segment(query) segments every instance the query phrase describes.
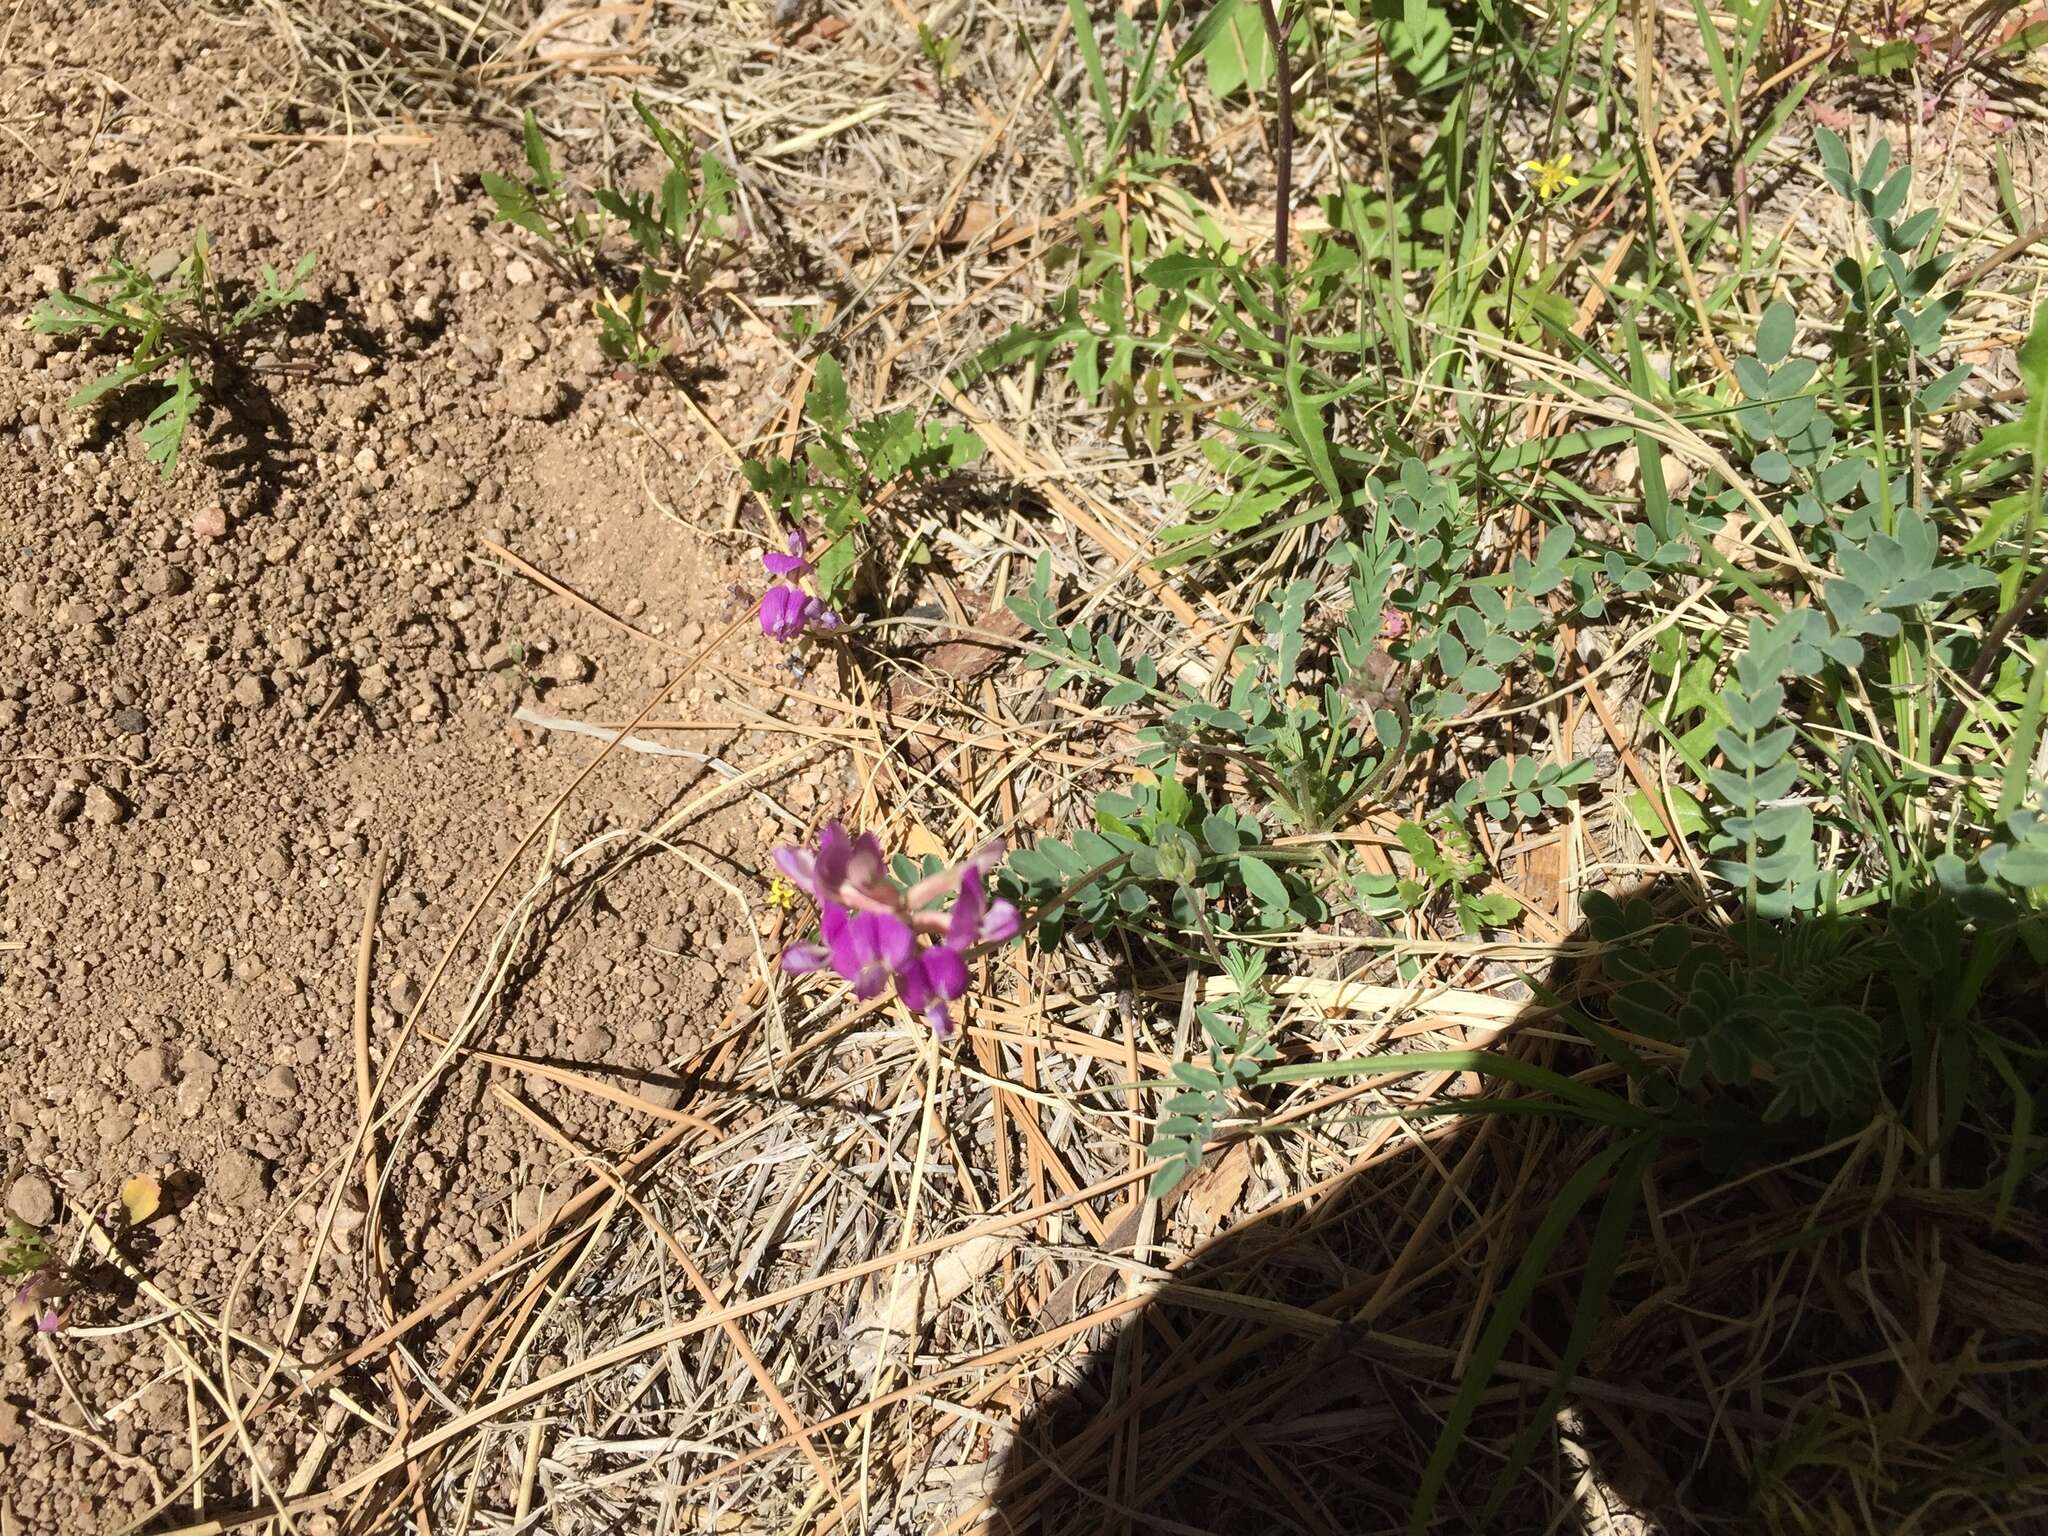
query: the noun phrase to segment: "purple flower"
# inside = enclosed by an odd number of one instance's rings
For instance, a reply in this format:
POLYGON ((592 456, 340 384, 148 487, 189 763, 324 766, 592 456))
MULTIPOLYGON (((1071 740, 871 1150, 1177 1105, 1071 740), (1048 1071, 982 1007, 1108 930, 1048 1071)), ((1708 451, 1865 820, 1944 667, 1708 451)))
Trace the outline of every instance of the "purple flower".
POLYGON ((876 997, 892 978, 905 1005, 922 1016, 939 1037, 950 1036, 954 1026, 948 1005, 965 995, 968 985, 968 954, 978 946, 1004 943, 1018 933, 1022 918, 1012 902, 988 899, 984 876, 1003 856, 1000 841, 986 844, 961 864, 901 890, 889 880, 880 844, 870 833, 852 837, 836 822, 823 829, 816 849, 777 848, 774 861, 785 876, 819 902, 821 944, 791 944, 780 957, 783 971, 804 974, 829 967, 853 985, 857 997, 876 997), (957 895, 949 912, 933 905, 955 891, 957 895))
POLYGON ((838 907, 827 907, 820 925, 831 952, 833 967, 852 984, 856 996, 864 1000, 878 996, 892 977, 910 966, 915 950, 915 938, 908 924, 892 914, 868 912, 850 913, 838 907))
POLYGON ((777 866, 791 881, 821 904, 861 907, 868 910, 893 911, 901 900, 886 878, 885 862, 879 842, 870 832, 851 838, 840 824, 833 821, 822 831, 816 852, 790 847, 777 848, 773 854, 777 866))
POLYGON ((1016 935, 1022 925, 1018 908, 1006 900, 998 899, 991 903, 986 898, 980 869, 970 867, 963 874, 959 897, 951 913, 945 942, 948 948, 961 951, 979 945, 1004 943, 1016 935))
POLYGON ((807 632, 828 633, 838 628, 839 618, 821 600, 794 586, 775 583, 765 590, 760 601, 759 616, 762 632, 781 643, 791 643, 807 632))
POLYGON ((60 1331, 68 1319, 68 1310, 61 1305, 65 1298, 66 1288, 60 1274, 47 1267, 33 1273, 19 1285, 10 1303, 7 1320, 11 1328, 32 1322, 35 1332, 48 1334, 60 1331))
POLYGON ((811 574, 814 568, 805 557, 808 546, 807 538, 800 528, 790 532, 787 544, 787 555, 764 551, 761 556, 763 565, 770 575, 777 577, 799 576, 811 574))
POLYGON ((947 945, 937 945, 922 951, 898 978, 899 991, 907 1007, 922 1015, 937 1036, 948 1039, 953 1033, 953 1024, 947 1004, 966 994, 968 974, 964 955, 947 945))
POLYGON ((760 599, 759 615, 762 632, 781 643, 792 644, 807 633, 829 633, 839 628, 840 618, 819 598, 798 585, 799 579, 814 574, 815 567, 807 558, 808 538, 799 527, 788 534, 787 554, 765 551, 760 555, 764 568, 774 579, 760 599))

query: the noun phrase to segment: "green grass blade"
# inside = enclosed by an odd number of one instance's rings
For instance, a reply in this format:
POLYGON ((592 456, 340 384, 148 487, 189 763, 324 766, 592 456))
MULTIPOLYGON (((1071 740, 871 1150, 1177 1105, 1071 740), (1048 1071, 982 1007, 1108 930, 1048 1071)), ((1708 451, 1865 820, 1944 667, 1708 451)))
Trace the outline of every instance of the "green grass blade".
POLYGON ((1528 1420, 1497 1477, 1479 1523, 1488 1526, 1508 1496, 1513 1485, 1553 1426, 1555 1413, 1596 1334, 1609 1288, 1621 1260, 1641 1195, 1643 1173, 1658 1144, 1655 1135, 1645 1135, 1633 1141, 1617 1169, 1590 1240, 1586 1262, 1578 1278, 1579 1290, 1569 1337, 1557 1363, 1555 1381, 1528 1420))
POLYGON ((1114 132, 1118 116, 1107 78, 1100 46, 1085 0, 1068 0, 1074 34, 1100 115, 1103 131, 1107 134, 1114 132))
POLYGON ((2034 1115, 2033 1096, 2012 1064, 2002 1045, 1987 1035, 1980 1035, 1978 1042, 1980 1050, 2013 1095, 2014 1105, 2010 1135, 2010 1149, 2000 1174, 1992 1224, 2002 1230, 2009 1215, 2028 1164, 2026 1150, 2033 1137, 2034 1115))
POLYGON ((1437 1499, 1481 1399, 1553 1255, 1578 1215, 1616 1165, 1645 1143, 1628 1139, 1605 1148, 1577 1170, 1549 1206, 1508 1286, 1504 1289, 1474 1350, 1419 1486, 1408 1524, 1409 1536, 1423 1536, 1434 1521, 1437 1499))
POLYGON ((1548 1094, 1605 1123, 1641 1127, 1653 1123, 1649 1111, 1552 1071, 1499 1053, 1480 1050, 1451 1051, 1395 1053, 1273 1067, 1262 1074, 1264 1081, 1297 1082, 1391 1070, 1477 1072, 1548 1094))

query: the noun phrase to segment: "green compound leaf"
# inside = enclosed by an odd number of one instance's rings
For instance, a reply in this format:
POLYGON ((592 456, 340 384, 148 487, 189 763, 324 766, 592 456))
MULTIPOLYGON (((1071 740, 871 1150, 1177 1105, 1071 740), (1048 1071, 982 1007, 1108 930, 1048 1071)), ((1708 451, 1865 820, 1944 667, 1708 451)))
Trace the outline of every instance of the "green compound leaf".
POLYGON ((148 459, 158 465, 163 479, 168 480, 174 473, 184 436, 196 415, 201 403, 194 376, 189 366, 181 364, 169 379, 172 392, 151 411, 140 431, 148 459))

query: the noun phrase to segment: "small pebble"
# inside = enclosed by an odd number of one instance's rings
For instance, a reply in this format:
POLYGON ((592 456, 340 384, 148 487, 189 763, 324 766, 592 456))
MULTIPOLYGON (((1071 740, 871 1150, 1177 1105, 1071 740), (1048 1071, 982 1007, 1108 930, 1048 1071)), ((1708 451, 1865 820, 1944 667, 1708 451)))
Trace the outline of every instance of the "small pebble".
POLYGON ((9 1188, 6 1207, 23 1222, 39 1228, 48 1225, 57 1215, 56 1193, 49 1180, 39 1174, 27 1173, 17 1178, 9 1188))
POLYGON ((102 786, 94 785, 85 792, 83 800, 83 810, 88 820, 96 825, 104 827, 117 825, 126 818, 128 807, 120 797, 102 786))
POLYGON ((129 1083, 140 1091, 149 1092, 161 1087, 168 1077, 168 1064, 165 1051, 160 1046, 150 1046, 138 1051, 126 1061, 124 1068, 129 1083))

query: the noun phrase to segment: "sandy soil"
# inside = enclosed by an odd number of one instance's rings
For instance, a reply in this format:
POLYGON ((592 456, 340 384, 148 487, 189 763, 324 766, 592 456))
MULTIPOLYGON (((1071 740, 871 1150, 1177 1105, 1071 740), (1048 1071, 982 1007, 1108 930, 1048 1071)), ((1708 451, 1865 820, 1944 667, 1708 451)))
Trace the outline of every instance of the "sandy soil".
MULTIPOLYGON (((128 414, 66 412, 61 402, 107 360, 14 330, 0 386, 0 1160, 11 1210, 32 1221, 106 1206, 129 1175, 161 1177, 174 1209, 149 1228, 149 1272, 180 1298, 221 1298, 256 1226, 282 1214, 289 1229, 265 1248, 240 1305, 259 1316, 288 1306, 311 1240, 311 1178, 356 1129, 351 999, 366 880, 380 855, 390 860, 378 925, 371 1035, 381 1058, 490 874, 601 743, 515 723, 522 702, 557 718, 628 718, 739 610, 731 586, 753 580, 753 539, 731 532, 730 463, 670 390, 610 370, 571 291, 490 219, 476 172, 517 162, 516 139, 496 130, 439 130, 420 148, 252 144, 239 137, 251 37, 156 7, 92 4, 91 29, 124 40, 119 87, 72 17, 32 5, 7 22, 0 111, 16 144, 0 174, 0 295, 16 315, 120 250, 139 260, 178 250, 203 223, 228 274, 318 251, 310 305, 234 407, 215 411, 171 484, 144 461, 128 414), (493 559, 488 538, 663 642, 640 642, 493 559)), ((664 1077, 760 963, 756 937, 730 892, 633 866, 551 917, 545 957, 520 974, 521 1025, 481 1036, 491 1050, 604 1066, 658 1107, 676 1099, 664 1077)), ((184 1379, 137 1334, 75 1347, 11 1338, 0 1352, 0 1520, 10 1530, 110 1530, 189 1465, 184 1379)), ((457 1074, 401 1157, 393 1299, 429 1294, 513 1231, 561 1179, 562 1148, 485 1105, 482 1076, 457 1074)), ((619 752, 555 832, 565 849, 608 829, 644 827, 716 782, 696 761, 619 752)), ((680 834, 703 867, 751 892, 775 813, 733 796, 680 834)), ((384 1320, 332 1248, 310 1295, 310 1354, 340 1352, 384 1320)), ((748 422, 769 340, 735 330, 697 361, 699 397, 719 420, 748 422)), ((646 1115, 536 1080, 530 1098, 586 1146, 619 1147, 644 1137, 646 1115)), ((707 671, 678 685, 664 714, 718 722, 771 700, 767 686, 707 671)), ((457 1014, 491 933, 482 924, 461 942, 421 1024, 440 1034, 457 1014)), ((776 660, 747 623, 720 660, 771 674, 776 660)), ((821 792, 818 775, 768 786, 787 811, 807 817, 821 792)), ((258 1450, 289 1466, 309 1428, 278 1422, 258 1450)), ((699 753, 732 751, 730 731, 665 735, 699 753)))

